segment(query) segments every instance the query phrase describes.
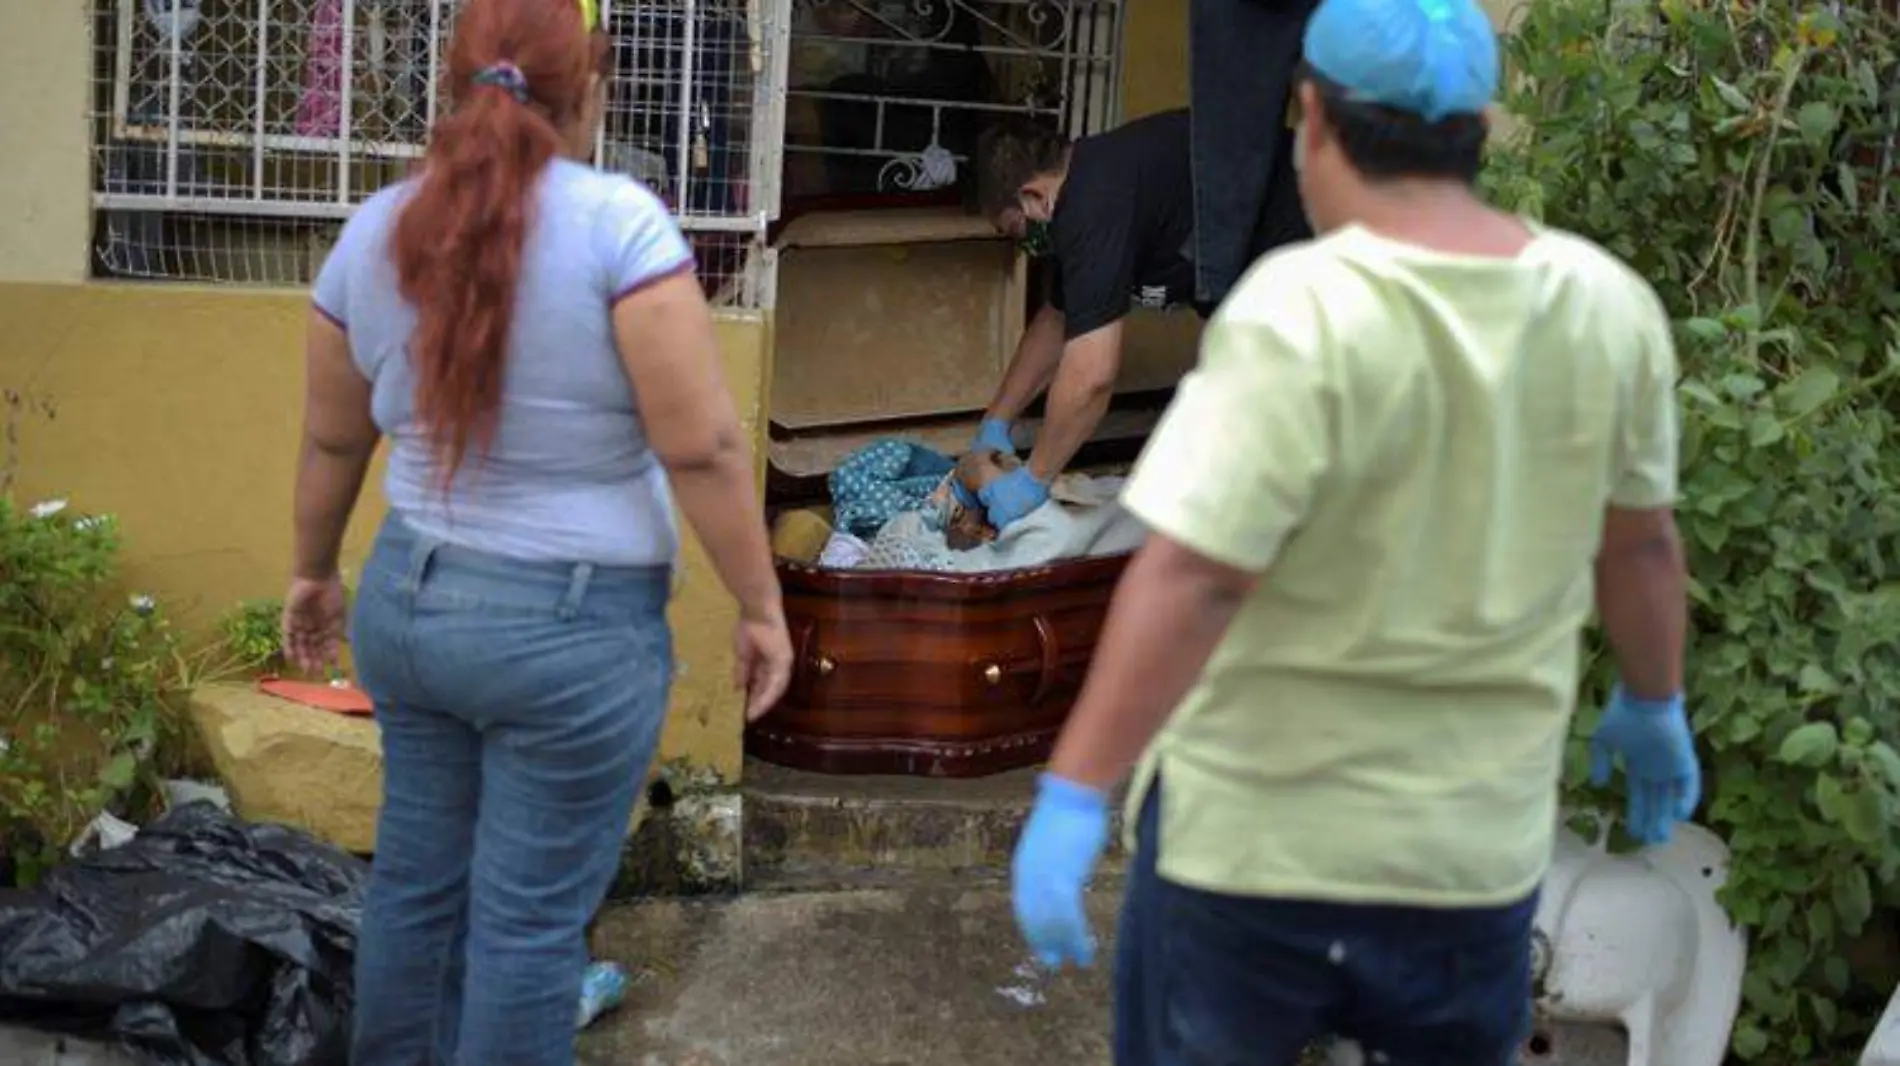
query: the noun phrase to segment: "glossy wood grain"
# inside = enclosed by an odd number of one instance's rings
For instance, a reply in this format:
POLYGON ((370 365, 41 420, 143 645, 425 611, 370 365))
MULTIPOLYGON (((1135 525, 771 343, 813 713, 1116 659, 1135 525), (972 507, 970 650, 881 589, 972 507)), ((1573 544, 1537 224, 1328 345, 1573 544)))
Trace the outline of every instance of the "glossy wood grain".
POLYGON ((1117 556, 993 574, 953 574, 825 570, 784 561, 777 564, 797 660, 791 685, 782 704, 747 732, 747 753, 780 765, 831 773, 966 777, 1025 767, 1044 761, 1085 675, 1113 589, 1128 558, 1117 556))

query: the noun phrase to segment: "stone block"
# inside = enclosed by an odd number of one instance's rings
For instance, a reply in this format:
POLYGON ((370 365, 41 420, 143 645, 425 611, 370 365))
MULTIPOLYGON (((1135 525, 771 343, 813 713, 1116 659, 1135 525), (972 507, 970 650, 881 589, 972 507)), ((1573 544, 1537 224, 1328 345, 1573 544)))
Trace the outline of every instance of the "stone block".
POLYGON ((376 821, 382 797, 382 752, 377 728, 371 719, 310 708, 261 693, 249 684, 218 684, 201 687, 191 701, 192 718, 240 817, 253 822, 272 822, 292 825, 351 852, 369 853, 374 851, 376 821))
MULTIPOLYGON (((192 698, 192 718, 237 814, 248 821, 289 824, 354 853, 374 853, 376 822, 383 794, 383 760, 378 731, 372 719, 313 709, 261 693, 248 683, 204 685, 192 698)), ((741 809, 737 795, 657 760, 648 775, 668 787, 644 789, 630 820, 622 883, 631 894, 669 894, 727 890, 737 885, 741 809), (658 811, 649 799, 657 791, 665 800, 658 811)))

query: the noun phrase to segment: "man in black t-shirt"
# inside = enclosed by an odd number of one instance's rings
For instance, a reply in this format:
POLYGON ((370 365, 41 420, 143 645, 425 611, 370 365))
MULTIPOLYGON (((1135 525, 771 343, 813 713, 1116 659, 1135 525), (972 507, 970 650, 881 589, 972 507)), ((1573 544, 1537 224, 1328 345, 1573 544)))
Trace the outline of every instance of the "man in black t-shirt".
POLYGON ((1071 141, 1046 127, 1016 119, 988 130, 979 138, 975 161, 975 196, 978 210, 1031 253, 1053 259, 1050 298, 1029 324, 979 428, 975 446, 1013 452, 1011 424, 1045 387, 1048 391, 1043 423, 1028 463, 983 489, 980 502, 993 525, 1002 529, 1047 501, 1049 485, 1093 433, 1108 408, 1120 366, 1123 319, 1131 307, 1193 306, 1204 318, 1213 307, 1195 304, 1194 227, 1189 111, 1177 110, 1138 119, 1111 131, 1071 141))

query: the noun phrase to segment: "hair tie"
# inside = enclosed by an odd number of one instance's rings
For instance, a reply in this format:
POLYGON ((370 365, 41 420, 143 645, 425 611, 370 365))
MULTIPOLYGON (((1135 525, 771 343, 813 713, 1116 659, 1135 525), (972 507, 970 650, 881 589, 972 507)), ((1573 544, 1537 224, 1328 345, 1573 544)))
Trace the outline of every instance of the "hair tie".
POLYGON ((475 74, 472 79, 473 84, 501 88, 523 104, 530 103, 529 85, 525 75, 514 63, 504 60, 489 65, 475 74))

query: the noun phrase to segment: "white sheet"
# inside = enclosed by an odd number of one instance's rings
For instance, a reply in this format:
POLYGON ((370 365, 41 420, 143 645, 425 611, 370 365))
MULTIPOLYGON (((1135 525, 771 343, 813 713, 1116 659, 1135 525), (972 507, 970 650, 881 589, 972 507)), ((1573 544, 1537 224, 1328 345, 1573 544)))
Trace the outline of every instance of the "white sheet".
POLYGON ((1146 536, 1146 527, 1114 501, 1123 483, 1120 478, 1066 479, 1060 494, 1052 493, 1052 499, 1003 531, 992 541, 965 551, 951 551, 933 516, 923 511, 898 514, 879 531, 856 569, 915 570, 956 573, 982 573, 1044 565, 1061 560, 1121 554, 1135 550, 1146 536), (1066 504, 1063 500, 1107 502, 1066 504))

